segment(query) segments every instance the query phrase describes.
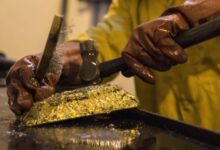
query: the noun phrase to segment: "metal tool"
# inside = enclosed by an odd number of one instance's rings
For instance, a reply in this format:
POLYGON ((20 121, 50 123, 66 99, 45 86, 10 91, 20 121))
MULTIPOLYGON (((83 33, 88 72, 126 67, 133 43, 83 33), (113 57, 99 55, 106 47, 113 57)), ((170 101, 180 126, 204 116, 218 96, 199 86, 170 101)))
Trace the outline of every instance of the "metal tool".
POLYGON ((60 16, 56 15, 53 20, 52 26, 50 30, 50 31, 45 48, 42 56, 40 62, 37 67, 36 74, 37 79, 41 81, 47 73, 51 73, 56 75, 59 79, 59 77, 61 74, 63 65, 62 60, 62 53, 57 50, 56 47, 59 37, 59 35, 61 28, 63 20, 63 16, 60 16))
MULTIPOLYGON (((216 18, 216 19, 189 30, 181 33, 175 37, 174 38, 176 42, 184 48, 188 48, 189 47, 197 44, 210 39, 216 37, 220 35, 220 18, 216 18)), ((92 82, 96 80, 98 75, 101 78, 107 77, 111 75, 120 71, 128 69, 127 68, 127 67, 123 59, 124 58, 118 58, 108 61, 102 63, 98 65, 93 65, 93 68, 89 67, 91 68, 86 69, 88 62, 89 59, 85 58, 89 55, 85 55, 85 53, 91 53, 91 49, 87 49, 87 52, 84 48, 83 51, 83 59, 86 63, 83 64, 84 72, 85 75, 87 71, 87 75, 88 74, 92 73, 93 75, 87 78, 81 75, 81 79, 86 82, 92 82), (95 70, 90 70, 93 69, 95 70)), ((91 45, 95 43, 90 40, 82 44, 86 45, 90 45, 90 47, 94 47, 91 45)), ((98 50, 92 49, 96 52, 98 50)), ((91 61, 95 62, 95 59, 91 61)))
POLYGON ((91 40, 86 40, 88 41, 81 42, 80 45, 81 55, 83 60, 83 64, 80 71, 80 76, 81 80, 85 82, 90 82, 97 83, 100 81, 99 75, 100 77, 99 71, 98 64, 99 66, 97 59, 98 55, 98 51, 97 47, 95 43, 95 41, 91 40))

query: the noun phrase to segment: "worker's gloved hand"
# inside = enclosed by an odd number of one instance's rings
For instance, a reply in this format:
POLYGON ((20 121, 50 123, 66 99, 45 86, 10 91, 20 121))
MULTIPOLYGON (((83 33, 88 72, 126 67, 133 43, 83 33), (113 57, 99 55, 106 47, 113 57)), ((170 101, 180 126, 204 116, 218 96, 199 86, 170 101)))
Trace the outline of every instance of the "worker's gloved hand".
POLYGON ((42 82, 37 81, 35 77, 35 73, 37 65, 41 57, 32 55, 33 56, 28 56, 23 58, 14 64, 10 70, 7 77, 7 85, 8 103, 10 108, 15 114, 20 115, 24 112, 30 109, 34 101, 39 101, 51 95, 54 91, 54 86, 57 82, 58 80, 55 75, 51 74, 47 74, 45 78, 44 78, 42 82))
MULTIPOLYGON (((30 109, 33 104, 33 102, 40 101, 45 98, 49 97, 54 92, 55 86, 58 81, 58 76, 51 74, 46 74, 45 78, 41 81, 38 81, 35 76, 36 68, 38 64, 40 59, 40 55, 34 55, 28 56, 23 58, 15 63, 11 68, 7 76, 7 90, 9 107, 16 115, 20 115, 26 111, 30 109)), ((79 68, 81 62, 75 60, 80 60, 80 52, 78 49, 80 45, 73 42, 69 42, 60 45, 60 46, 56 47, 60 49, 64 52, 64 60, 63 77, 69 79, 74 80, 74 76, 79 68), (70 69, 75 69, 75 71, 70 71, 70 69)))
POLYGON ((122 73, 126 76, 130 76, 131 73, 137 75, 143 80, 149 83, 155 83, 156 79, 154 74, 152 70, 165 71, 169 69, 174 65, 183 63, 187 61, 187 57, 181 46, 176 43, 173 39, 178 33, 189 28, 188 25, 184 19, 180 14, 173 14, 171 15, 165 16, 158 18, 154 20, 141 25, 136 28, 132 34, 129 40, 122 53, 123 58, 125 61, 129 69, 122 73))
POLYGON ((197 25, 211 19, 219 16, 220 10, 220 0, 185 0, 184 4, 174 7, 172 7, 166 10, 161 17, 148 23, 141 25, 134 31, 122 54, 125 61, 130 69, 123 72, 125 76, 130 76, 132 73, 138 75, 142 79, 150 83, 155 83, 155 77, 151 69, 162 71, 166 71, 172 66, 180 63, 184 63, 187 59, 186 55, 182 49, 172 38, 181 31, 186 30, 190 27, 197 25))
POLYGON ((79 75, 80 68, 82 64, 82 59, 80 49, 80 43, 78 42, 67 42, 65 43, 60 45, 59 48, 60 49, 64 52, 64 56, 63 61, 64 59, 64 64, 62 74, 60 79, 60 83, 65 84, 75 84, 73 85, 81 84, 81 81, 79 75))

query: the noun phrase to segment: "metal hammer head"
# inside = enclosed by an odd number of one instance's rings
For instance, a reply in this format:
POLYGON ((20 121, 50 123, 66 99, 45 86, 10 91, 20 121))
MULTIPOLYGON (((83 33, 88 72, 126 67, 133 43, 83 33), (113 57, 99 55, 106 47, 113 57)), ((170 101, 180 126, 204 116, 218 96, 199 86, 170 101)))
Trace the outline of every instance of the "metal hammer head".
POLYGON ((80 43, 80 45, 81 55, 83 60, 83 64, 80 71, 80 76, 81 80, 88 83, 92 83, 95 84, 99 82, 100 81, 100 77, 99 66, 97 59, 98 55, 98 51, 97 47, 95 43, 95 41, 91 40, 87 40, 80 43))

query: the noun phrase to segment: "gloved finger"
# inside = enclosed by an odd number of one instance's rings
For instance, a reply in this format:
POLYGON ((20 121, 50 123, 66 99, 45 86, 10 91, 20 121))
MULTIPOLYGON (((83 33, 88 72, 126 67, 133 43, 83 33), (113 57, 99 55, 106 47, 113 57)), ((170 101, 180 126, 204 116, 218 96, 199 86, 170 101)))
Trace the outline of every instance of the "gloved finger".
MULTIPOLYGON (((138 51, 140 52, 136 52, 137 55, 146 55, 144 56, 139 56, 142 57, 147 58, 149 59, 145 59, 145 65, 149 64, 148 65, 148 66, 160 71, 163 71, 168 70, 166 69, 171 67, 167 67, 171 65, 171 61, 165 57, 165 56, 161 51, 159 48, 157 48, 154 42, 152 37, 150 37, 154 34, 146 31, 145 33, 143 28, 141 31, 139 27, 136 32, 136 34, 134 34, 134 38, 132 39, 135 43, 137 45, 142 48, 139 48, 140 49, 145 51, 147 53, 141 53, 140 50, 138 51), (165 68, 163 67, 161 66, 165 66, 165 68)), ((142 60, 144 60, 143 58, 142 60)))
POLYGON ((156 40, 159 49, 164 53, 164 55, 171 59, 174 63, 183 63, 187 61, 187 56, 183 49, 174 41, 167 31, 163 30, 160 31, 161 39, 156 40))
MULTIPOLYGON (((21 67, 13 73, 17 75, 16 78, 11 78, 9 79, 13 80, 18 78, 20 83, 21 83, 20 88, 20 90, 22 86, 23 88, 26 92, 28 92, 33 95, 34 95, 34 99, 35 101, 39 101, 44 99, 48 97, 54 93, 54 87, 58 80, 58 77, 52 74, 47 74, 45 78, 39 83, 35 77, 34 73, 31 69, 26 66, 22 66, 24 67, 21 67)), ((20 107, 16 105, 15 105, 15 107, 20 107)), ((12 82, 11 80, 10 82, 12 82)))
POLYGON ((54 93, 55 89, 55 86, 58 81, 59 77, 54 74, 50 73, 47 73, 43 80, 42 79, 41 86, 35 89, 35 97, 34 95, 35 101, 40 101, 50 96, 54 93))
POLYGON ((14 80, 9 84, 7 88, 8 102, 10 108, 15 114, 20 115, 24 112, 30 109, 33 103, 33 99, 31 95, 23 88, 21 83, 18 81, 14 80))
POLYGON ((36 56, 27 56, 17 62, 16 63, 14 66, 12 66, 8 74, 7 79, 7 85, 11 83, 11 80, 18 80, 26 90, 31 90, 32 92, 35 88, 39 87, 39 83, 38 82, 35 78, 34 72, 36 67, 36 65, 38 61, 38 57, 36 56))
POLYGON ((47 98, 53 94, 55 90, 56 89, 52 86, 48 85, 43 85, 45 86, 41 86, 41 87, 36 89, 34 98, 36 102, 37 101, 41 101, 46 98, 47 98))
POLYGON ((18 77, 23 84, 25 88, 31 90, 35 90, 35 89, 40 87, 40 83, 36 80, 38 79, 35 79, 35 75, 33 71, 31 70, 33 69, 31 69, 26 66, 19 68, 17 75, 18 73, 18 77))
POLYGON ((181 46, 176 43, 171 36, 171 35, 170 31, 163 29, 159 29, 155 31, 155 36, 154 34, 155 43, 157 46, 161 51, 164 55, 171 59, 174 63, 183 63, 187 61, 187 56, 183 49, 182 50, 181 46))
MULTIPOLYGON (((154 33, 150 33, 150 31, 145 31, 146 29, 144 27, 140 26, 141 27, 137 28, 133 36, 132 40, 146 51, 150 56, 158 58, 158 56, 161 60, 161 62, 164 58, 160 56, 163 56, 163 53, 160 51, 161 50, 155 47, 155 43, 154 43, 152 35, 154 33)), ((149 30, 148 28, 147 30, 149 30)))
POLYGON ((139 50, 138 56, 137 59, 144 65, 159 71, 166 71, 170 69, 171 67, 171 62, 169 61, 160 61, 156 60, 152 57, 144 50, 142 49, 143 50, 139 50))
MULTIPOLYGON (((135 52, 131 51, 134 53, 130 54, 130 55, 134 56, 137 60, 146 66, 147 66, 156 70, 161 71, 166 71, 170 69, 171 67, 171 61, 164 56, 165 55, 160 52, 156 52, 156 54, 153 53, 156 51, 161 51, 155 47, 152 43, 153 42, 146 40, 150 38, 144 38, 142 33, 140 33, 138 37, 137 35, 133 42, 128 42, 132 44, 130 44, 125 47, 134 48, 135 50, 135 52), (144 43, 146 44, 143 44, 144 43)), ((130 52, 129 50, 128 53, 130 52)))
POLYGON ((156 82, 156 79, 154 74, 151 69, 150 69, 147 67, 143 65, 137 60, 127 53, 123 52, 122 55, 126 63, 129 68, 130 69, 131 69, 133 73, 142 79, 143 81, 153 84, 156 82))

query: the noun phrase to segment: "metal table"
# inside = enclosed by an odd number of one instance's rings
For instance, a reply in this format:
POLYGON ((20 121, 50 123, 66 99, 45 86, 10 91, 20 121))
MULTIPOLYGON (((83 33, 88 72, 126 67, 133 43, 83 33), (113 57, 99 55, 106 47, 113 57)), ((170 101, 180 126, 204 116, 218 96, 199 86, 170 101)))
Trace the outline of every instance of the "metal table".
POLYGON ((116 112, 109 115, 90 117, 53 124, 30 128, 23 127, 18 121, 17 123, 15 116, 10 111, 7 104, 6 89, 4 88, 0 88, 0 140, 1 150, 9 149, 10 150, 46 149, 44 150, 53 149, 59 149, 102 150, 126 149, 131 150, 131 149, 146 150, 175 150, 173 149, 182 150, 190 149, 197 150, 215 150, 220 149, 220 135, 216 133, 172 120, 153 114, 134 109, 135 110, 129 110, 116 112))

